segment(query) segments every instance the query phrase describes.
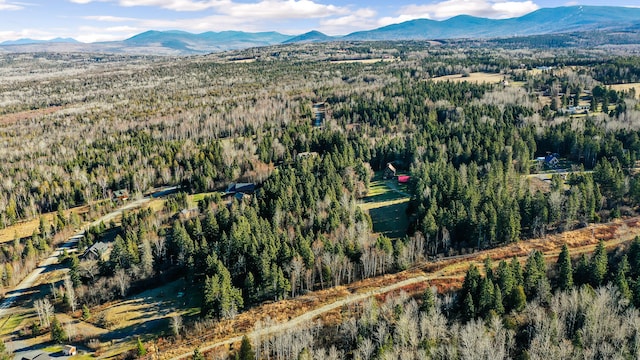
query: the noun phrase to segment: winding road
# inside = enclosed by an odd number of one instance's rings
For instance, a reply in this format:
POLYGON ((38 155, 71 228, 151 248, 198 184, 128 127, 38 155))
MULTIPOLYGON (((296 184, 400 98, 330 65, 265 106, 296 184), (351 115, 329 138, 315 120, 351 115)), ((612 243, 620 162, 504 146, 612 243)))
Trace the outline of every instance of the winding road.
POLYGON ((19 297, 23 295, 37 283, 40 276, 58 263, 58 257, 62 254, 64 250, 71 251, 75 249, 80 238, 84 236, 85 231, 90 227, 99 225, 102 222, 107 223, 119 216, 125 211, 140 207, 150 202, 153 197, 145 197, 131 202, 111 212, 84 226, 65 242, 56 248, 48 257, 38 264, 38 267, 35 269, 12 290, 8 292, 0 305, 0 319, 13 313, 12 309, 19 297))
MULTIPOLYGON (((272 325, 252 331, 246 334, 250 338, 257 337, 259 338, 283 332, 297 327, 312 320, 317 317, 326 313, 342 307, 348 304, 362 301, 370 297, 390 292, 404 287, 410 285, 426 281, 432 279, 436 275, 426 276, 422 275, 411 278, 383 287, 378 288, 361 293, 351 295, 307 312, 286 322, 272 325)), ((237 336, 213 343, 199 349, 202 353, 219 347, 241 342, 243 336, 237 336)), ((171 360, 178 360, 190 358, 193 353, 189 352, 176 357, 171 358, 171 360)))

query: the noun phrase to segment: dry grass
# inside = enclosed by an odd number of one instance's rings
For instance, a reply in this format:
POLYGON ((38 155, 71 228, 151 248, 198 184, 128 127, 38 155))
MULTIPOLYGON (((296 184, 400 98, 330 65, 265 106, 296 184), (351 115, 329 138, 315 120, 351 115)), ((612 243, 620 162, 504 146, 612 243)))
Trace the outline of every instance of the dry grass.
POLYGON ((16 122, 33 119, 39 117, 49 114, 55 113, 56 111, 65 109, 61 106, 53 106, 48 108, 32 110, 9 114, 7 114, 0 116, 0 125, 5 125, 12 124, 16 122))
POLYGON ((640 99, 640 83, 629 83, 627 84, 619 84, 609 85, 613 90, 620 91, 628 91, 631 89, 635 89, 637 99, 640 99))
MULTIPOLYGON (((35 231, 37 232, 39 228, 39 218, 20 222, 0 230, 0 243, 12 241, 17 237, 21 238, 31 236, 35 231)), ((81 215, 89 211, 89 206, 82 206, 65 211, 65 216, 68 218, 72 212, 81 215)), ((56 215, 56 212, 51 212, 42 215, 48 223, 52 223, 56 215)))
POLYGON ((489 73, 481 72, 475 72, 469 74, 469 76, 465 77, 461 74, 450 75, 432 78, 432 80, 437 82, 444 81, 462 82, 487 83, 496 83, 500 82, 505 78, 504 74, 489 73))
POLYGON ((355 63, 368 64, 372 64, 380 62, 394 62, 399 60, 395 58, 375 58, 373 59, 363 59, 341 60, 331 60, 330 63, 335 64, 342 64, 355 63))

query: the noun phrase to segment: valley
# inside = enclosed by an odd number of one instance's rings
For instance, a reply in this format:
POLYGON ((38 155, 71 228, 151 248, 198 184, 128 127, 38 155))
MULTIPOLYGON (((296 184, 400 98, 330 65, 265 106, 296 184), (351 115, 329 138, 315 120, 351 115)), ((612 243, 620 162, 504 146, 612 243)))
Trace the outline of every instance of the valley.
POLYGON ((477 341, 469 348, 502 358, 534 358, 546 349, 578 358, 601 352, 603 359, 615 355, 633 357, 640 289, 640 180, 637 169, 640 156, 640 104, 633 86, 640 81, 640 61, 632 50, 558 46, 549 50, 547 40, 521 38, 530 45, 509 45, 494 39, 431 41, 348 41, 278 45, 191 56, 168 56, 72 53, 0 54, 0 279, 3 301, 0 316, 0 335, 8 349, 61 353, 64 345, 77 346, 80 358, 123 359, 223 359, 239 357, 262 359, 305 359, 468 358, 467 341, 477 341), (548 313, 566 316, 576 303, 585 321, 559 326, 548 313))

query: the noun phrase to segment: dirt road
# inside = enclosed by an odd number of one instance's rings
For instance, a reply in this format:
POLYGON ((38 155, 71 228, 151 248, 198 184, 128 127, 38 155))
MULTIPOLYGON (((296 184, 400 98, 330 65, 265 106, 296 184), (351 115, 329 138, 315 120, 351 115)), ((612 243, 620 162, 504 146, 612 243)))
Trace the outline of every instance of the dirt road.
MULTIPOLYGON (((391 285, 375 289, 359 294, 355 294, 326 305, 322 306, 290 320, 285 323, 277 324, 255 330, 247 334, 248 337, 263 337, 286 331, 297 327, 304 323, 308 322, 321 315, 339 308, 350 303, 362 301, 370 297, 386 293, 417 283, 425 281, 432 277, 422 276, 418 276, 391 285)), ((227 346, 241 341, 243 336, 238 336, 217 342, 201 348, 200 351, 203 352, 217 348, 221 346, 227 346)), ((193 353, 187 353, 177 357, 171 358, 171 360, 176 360, 185 359, 191 357, 193 353)))
POLYGON ((107 223, 119 216, 125 211, 140 207, 151 201, 151 197, 146 197, 131 202, 120 208, 103 216, 91 223, 86 225, 64 243, 58 247, 44 260, 39 264, 37 268, 33 271, 12 290, 8 292, 0 305, 0 318, 12 314, 12 307, 20 296, 37 284, 40 276, 58 262, 58 257, 62 254, 64 250, 71 251, 77 246, 78 241, 89 227, 98 225, 102 222, 107 223))
MULTIPOLYGON (((610 249, 630 241, 636 236, 640 236, 640 216, 622 221, 618 220, 607 224, 596 224, 580 229, 546 236, 542 238, 518 242, 503 247, 445 258, 435 262, 428 262, 396 275, 402 280, 395 281, 393 276, 385 276, 364 280, 349 287, 352 293, 347 295, 337 290, 332 294, 326 294, 329 303, 322 304, 288 320, 256 330, 251 329, 245 332, 248 337, 263 337, 284 332, 351 303, 357 303, 370 297, 394 291, 419 283, 428 281, 432 284, 460 281, 470 264, 475 263, 482 269, 482 261, 489 255, 494 261, 516 257, 523 261, 533 249, 542 251, 549 266, 553 266, 563 244, 567 243, 573 256, 592 251, 600 240, 605 241, 606 248, 610 249)), ((229 338, 207 341, 203 338, 196 340, 205 342, 198 348, 203 352, 240 342, 243 335, 241 328, 234 323, 228 327, 232 332, 229 338)), ((161 358, 175 360, 186 359, 193 355, 194 342, 174 348, 174 353, 161 358)), ((251 320, 252 324, 259 320, 260 315, 272 311, 267 308, 258 309, 251 320)), ((289 300, 304 302, 304 297, 289 300)), ((238 324, 249 320, 245 319, 238 319, 238 324)), ((295 304, 289 304, 289 308, 295 307, 295 304)))

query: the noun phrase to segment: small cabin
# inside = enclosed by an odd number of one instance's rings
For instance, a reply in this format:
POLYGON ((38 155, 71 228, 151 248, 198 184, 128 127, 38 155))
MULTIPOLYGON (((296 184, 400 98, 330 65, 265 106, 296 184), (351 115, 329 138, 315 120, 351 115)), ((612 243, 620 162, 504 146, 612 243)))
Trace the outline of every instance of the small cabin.
POLYGON ((129 198, 129 193, 127 189, 120 189, 122 190, 118 190, 114 191, 113 196, 114 200, 123 201, 123 202, 128 200, 129 198))
POLYGON ((396 175, 396 168, 391 163, 387 163, 386 167, 384 171, 383 178, 386 179, 391 179, 395 177, 396 175))
POLYGON ((63 349, 63 354, 66 356, 74 356, 77 354, 77 350, 75 346, 69 345, 65 345, 63 349))
POLYGON ((107 243, 101 242, 96 242, 96 243, 92 245, 88 248, 85 251, 81 256, 81 258, 86 259, 104 259, 104 254, 109 250, 109 246, 107 243))

